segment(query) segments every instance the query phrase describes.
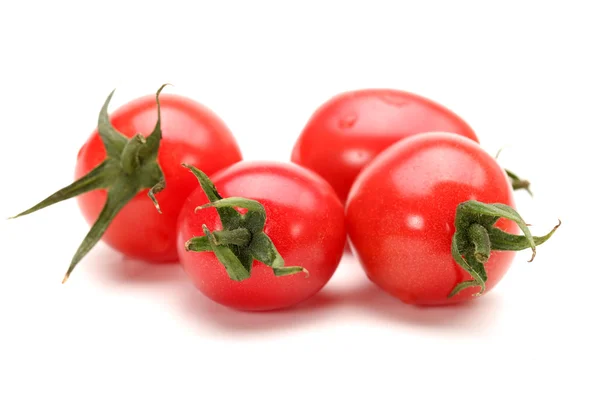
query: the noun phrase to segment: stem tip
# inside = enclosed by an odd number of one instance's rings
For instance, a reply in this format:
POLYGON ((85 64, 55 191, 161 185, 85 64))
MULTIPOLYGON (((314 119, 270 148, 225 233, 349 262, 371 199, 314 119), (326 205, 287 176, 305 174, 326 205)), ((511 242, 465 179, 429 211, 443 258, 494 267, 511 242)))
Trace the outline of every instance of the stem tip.
POLYGON ((198 212, 198 211, 212 207, 213 207, 213 205, 212 203, 208 203, 200 206, 197 206, 194 210, 194 212, 198 212))

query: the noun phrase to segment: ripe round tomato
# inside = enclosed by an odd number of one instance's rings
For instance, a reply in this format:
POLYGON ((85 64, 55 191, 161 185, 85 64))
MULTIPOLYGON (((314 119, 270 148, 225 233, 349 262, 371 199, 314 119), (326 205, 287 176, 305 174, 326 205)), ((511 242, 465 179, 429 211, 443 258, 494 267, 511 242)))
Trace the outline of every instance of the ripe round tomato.
POLYGON ((342 93, 332 98, 317 109, 306 125, 296 143, 291 158, 293 162, 317 172, 331 184, 342 201, 346 200, 350 188, 360 170, 385 149, 396 142, 418 133, 433 131, 442 131, 455 133, 478 142, 478 138, 470 126, 452 111, 426 98, 407 92, 388 89, 364 89, 342 93))
MULTIPOLYGON (((232 134, 222 120, 208 108, 186 97, 170 94, 160 94, 162 138, 159 149, 158 162, 164 174, 166 185, 165 189, 156 195, 162 211, 160 215, 148 197, 148 189, 140 191, 115 217, 102 238, 110 246, 128 256, 152 262, 169 262, 177 260, 176 237, 176 225, 179 212, 185 199, 198 185, 195 178, 180 165, 184 162, 194 164, 208 173, 213 173, 242 159, 242 155, 232 134)), ((110 121, 119 132, 128 137, 140 133, 147 136, 152 132, 157 121, 157 104, 154 94, 138 98, 116 109, 110 116, 110 121)), ((75 176, 77 180, 88 173, 105 159, 106 153, 97 128, 80 150, 77 159, 75 176)), ((78 203, 86 220, 91 224, 97 219, 106 201, 107 190, 95 190, 78 196, 78 203)))
MULTIPOLYGON (((452 238, 455 231, 455 216, 458 204, 473 199, 485 203, 501 203, 514 208, 514 202, 510 183, 503 169, 474 141, 449 133, 425 133, 399 142, 383 152, 360 173, 349 194, 346 212, 346 221, 352 247, 370 280, 405 303, 428 305, 453 303, 473 299, 479 288, 470 287, 449 298, 448 297, 456 285, 472 278, 454 260, 451 253, 452 238)), ((513 251, 493 251, 485 266, 488 275, 485 294, 496 285, 507 271, 514 257, 513 251)), ((494 226, 508 233, 519 234, 518 225, 502 217, 494 226)))
POLYGON ((185 271, 199 290, 213 301, 232 308, 257 311, 284 308, 294 305, 314 295, 329 281, 341 260, 346 238, 343 206, 329 184, 315 173, 291 163, 242 161, 215 174, 211 179, 222 198, 243 197, 261 202, 266 211, 266 222, 264 229, 283 258, 286 266, 299 266, 308 270, 308 276, 302 273, 284 276, 275 276, 272 269, 257 261, 253 261, 250 277, 242 281, 232 280, 213 252, 186 251, 184 244, 193 237, 205 236, 202 226, 206 225, 210 231, 217 231, 223 228, 216 209, 210 208, 194 211, 196 207, 209 203, 202 189, 195 190, 186 201, 181 211, 178 230, 178 248, 181 262, 185 271))

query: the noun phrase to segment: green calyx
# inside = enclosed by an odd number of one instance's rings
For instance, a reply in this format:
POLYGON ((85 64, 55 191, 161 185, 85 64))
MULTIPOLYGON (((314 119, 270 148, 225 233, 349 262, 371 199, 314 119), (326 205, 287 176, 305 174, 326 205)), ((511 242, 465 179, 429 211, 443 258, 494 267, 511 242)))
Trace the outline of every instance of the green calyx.
MULTIPOLYGON (((514 191, 523 190, 527 191, 530 196, 534 195, 530 189, 530 181, 521 178, 515 173, 508 169, 504 169, 504 170, 508 177, 511 183, 511 185, 514 191)), ((503 148, 500 148, 496 154, 495 159, 497 160, 502 152, 503 148)))
POLYGON ((471 275, 472 279, 458 284, 451 292, 448 297, 452 297, 464 289, 471 287, 481 287, 475 296, 483 294, 486 288, 487 275, 484 265, 488 260, 492 251, 517 251, 529 248, 533 251, 530 263, 534 259, 536 252, 536 247, 547 241, 559 227, 561 222, 557 225, 545 236, 537 237, 532 235, 527 225, 518 213, 510 207, 504 204, 488 204, 471 200, 458 204, 455 220, 455 232, 452 239, 451 252, 454 259, 461 267, 471 275), (515 235, 507 233, 493 226, 501 217, 515 222, 525 235, 515 235))
POLYGON ((263 231, 266 220, 266 212, 263 205, 254 200, 238 197, 222 198, 207 175, 193 166, 182 164, 195 175, 199 182, 210 203, 199 206, 196 210, 212 207, 216 207, 222 226, 222 230, 211 232, 206 225, 203 225, 204 236, 193 237, 186 242, 185 247, 186 251, 201 252, 213 252, 219 261, 225 268, 230 278, 236 281, 242 281, 250 277, 253 261, 256 260, 266 265, 272 269, 275 276, 282 276, 296 274, 302 272, 308 276, 308 271, 304 268, 297 266, 285 266, 284 260, 267 234, 263 231), (240 208, 247 210, 244 215, 235 209, 240 208))
POLYGON ((520 190, 524 190, 528 192, 530 196, 534 196, 530 188, 530 183, 528 180, 522 179, 517 175, 513 172, 507 169, 505 169, 505 171, 509 178, 511 182, 512 187, 514 191, 520 190))
POLYGON ((162 137, 159 96, 166 84, 161 86, 156 93, 157 110, 157 121, 154 129, 148 137, 138 134, 130 139, 119 132, 112 126, 108 114, 108 107, 115 90, 110 93, 100 112, 98 120, 98 133, 102 140, 107 156, 105 160, 86 175, 69 185, 61 189, 34 206, 12 218, 20 217, 42 209, 57 203, 97 189, 107 189, 107 200, 100 214, 74 255, 62 283, 65 283, 76 266, 101 238, 105 231, 121 209, 142 190, 149 189, 148 195, 159 213, 162 212, 154 195, 165 188, 165 182, 163 173, 157 161, 159 145, 162 137))

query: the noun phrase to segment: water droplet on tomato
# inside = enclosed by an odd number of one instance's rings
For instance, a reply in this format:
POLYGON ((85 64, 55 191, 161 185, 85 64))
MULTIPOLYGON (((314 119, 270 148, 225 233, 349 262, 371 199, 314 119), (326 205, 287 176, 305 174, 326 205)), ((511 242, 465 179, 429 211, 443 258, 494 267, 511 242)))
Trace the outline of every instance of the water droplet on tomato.
POLYGON ((358 118, 358 116, 354 113, 347 115, 339 120, 338 124, 341 129, 347 129, 352 128, 355 124, 358 118))

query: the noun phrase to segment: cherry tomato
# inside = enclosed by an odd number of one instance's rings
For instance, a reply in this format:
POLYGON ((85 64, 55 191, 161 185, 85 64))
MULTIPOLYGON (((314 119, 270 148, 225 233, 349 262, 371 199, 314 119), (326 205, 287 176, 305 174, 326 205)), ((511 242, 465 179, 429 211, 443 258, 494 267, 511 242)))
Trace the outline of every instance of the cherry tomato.
POLYGON ((350 188, 360 170, 386 148, 398 141, 419 133, 434 131, 442 131, 455 133, 478 142, 478 138, 470 126, 452 111, 422 96, 402 91, 387 89, 364 89, 339 94, 320 106, 308 121, 296 143, 291 158, 293 162, 315 171, 327 180, 334 188, 340 198, 345 201, 350 188))
POLYGON ((314 295, 329 281, 341 259, 346 239, 343 206, 329 184, 315 173, 291 163, 242 161, 215 174, 211 179, 222 198, 241 197, 258 201, 263 205, 266 212, 264 231, 272 241, 287 266, 299 266, 308 270, 308 276, 302 273, 283 276, 275 276, 272 269, 256 260, 251 263, 251 273, 249 278, 241 281, 232 280, 213 252, 186 251, 186 242, 193 237, 205 236, 203 224, 211 231, 219 231, 223 226, 215 208, 200 209, 195 212, 195 208, 209 202, 205 192, 200 188, 192 193, 183 206, 179 219, 178 244, 179 256, 184 269, 198 289, 212 300, 228 307, 244 310, 271 310, 292 306, 314 295))
MULTIPOLYGON (((451 251, 457 205, 468 200, 475 200, 485 203, 500 203, 514 208, 512 189, 506 173, 475 141, 451 133, 426 133, 398 142, 383 152, 360 173, 349 194, 346 211, 348 232, 352 247, 370 280, 405 303, 428 305, 455 303, 472 299, 478 288, 470 286, 449 299, 449 295, 458 284, 472 278, 454 261, 451 251)), ((494 287, 506 273, 514 257, 514 251, 492 251, 485 267, 487 274, 486 293, 494 287)), ((512 234, 519 233, 518 225, 502 217, 496 224, 497 228, 512 234)))
MULTIPOLYGON (((164 174, 166 188, 156 196, 162 211, 160 215, 147 196, 148 190, 141 191, 122 208, 103 235, 103 240, 113 248, 130 257, 155 262, 169 262, 178 260, 176 245, 176 227, 178 215, 184 201, 197 186, 197 181, 180 165, 184 162, 196 165, 209 173, 213 173, 242 159, 242 155, 232 134, 223 121, 207 107, 187 97, 163 93, 160 98, 162 137, 158 154, 158 162, 164 174)), ((110 121, 119 132, 129 138, 140 132, 145 136, 152 132, 157 121, 157 103, 153 95, 138 98, 120 107, 111 114, 110 121)), ((106 153, 97 128, 80 150, 77 159, 75 176, 77 180, 88 173, 105 159, 106 153)), ((86 220, 91 224, 96 221, 106 201, 107 190, 95 190, 78 196, 78 203, 86 220)))

